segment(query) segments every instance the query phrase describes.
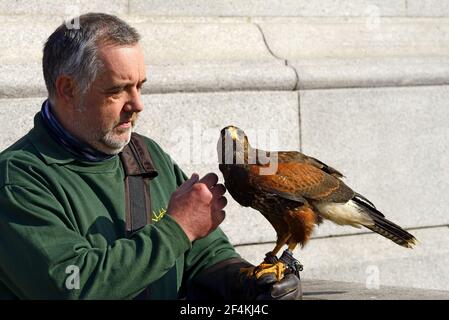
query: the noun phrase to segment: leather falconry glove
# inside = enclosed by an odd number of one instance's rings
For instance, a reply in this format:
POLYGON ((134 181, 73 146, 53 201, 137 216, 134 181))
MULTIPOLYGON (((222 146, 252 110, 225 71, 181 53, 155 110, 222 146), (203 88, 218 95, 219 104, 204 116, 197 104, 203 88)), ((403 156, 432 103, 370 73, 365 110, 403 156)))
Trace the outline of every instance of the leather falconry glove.
POLYGON ((274 275, 265 275, 258 279, 254 276, 242 271, 241 269, 255 267, 245 260, 240 258, 232 258, 218 263, 206 269, 196 276, 187 290, 187 300, 298 300, 302 299, 302 291, 300 279, 293 273, 285 273, 284 278, 278 281, 274 275))

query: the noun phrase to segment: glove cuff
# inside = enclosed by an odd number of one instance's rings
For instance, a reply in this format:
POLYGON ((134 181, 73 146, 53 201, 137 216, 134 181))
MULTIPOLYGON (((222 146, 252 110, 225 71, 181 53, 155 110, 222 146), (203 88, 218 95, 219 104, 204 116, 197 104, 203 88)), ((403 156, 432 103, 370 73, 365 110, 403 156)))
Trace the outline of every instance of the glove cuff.
POLYGON ((252 267, 254 266, 242 258, 232 258, 220 262, 204 270, 199 274, 195 278, 187 289, 187 299, 196 300, 220 300, 243 299, 241 282, 241 276, 240 269, 252 267))

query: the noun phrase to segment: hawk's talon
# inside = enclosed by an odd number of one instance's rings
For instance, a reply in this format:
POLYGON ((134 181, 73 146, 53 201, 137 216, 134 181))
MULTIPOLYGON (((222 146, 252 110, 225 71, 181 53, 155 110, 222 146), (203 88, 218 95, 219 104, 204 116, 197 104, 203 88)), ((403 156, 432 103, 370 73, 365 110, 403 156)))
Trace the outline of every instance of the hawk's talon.
POLYGON ((247 268, 240 268, 240 273, 242 273, 246 275, 246 276, 250 278, 250 277, 254 277, 256 272, 256 267, 249 267, 247 268))
POLYGON ((286 269, 286 265, 283 262, 279 261, 273 264, 270 264, 263 262, 259 265, 255 267, 241 268, 240 273, 245 275, 250 278, 254 278, 258 280, 263 279, 261 278, 269 279, 273 277, 276 281, 280 281, 284 277, 284 273, 286 269))
POLYGON ((284 276, 284 274, 286 267, 286 266, 283 262, 279 261, 277 263, 271 264, 263 263, 258 266, 254 269, 254 276, 258 279, 268 274, 274 274, 274 277, 275 275, 277 281, 281 281, 284 276))

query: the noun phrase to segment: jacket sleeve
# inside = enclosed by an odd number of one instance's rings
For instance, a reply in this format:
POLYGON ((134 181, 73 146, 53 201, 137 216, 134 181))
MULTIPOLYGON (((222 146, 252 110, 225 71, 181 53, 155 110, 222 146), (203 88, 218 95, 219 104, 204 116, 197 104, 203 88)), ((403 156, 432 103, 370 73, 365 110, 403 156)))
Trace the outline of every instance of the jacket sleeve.
POLYGON ((185 266, 185 287, 186 289, 194 283, 195 277, 205 270, 225 260, 233 258, 240 258, 240 256, 229 241, 227 237, 221 229, 218 228, 206 237, 192 243, 192 248, 186 253, 185 266))
POLYGON ((177 223, 168 216, 163 219, 157 224, 148 225, 138 231, 129 239, 118 239, 106 248, 95 248, 85 238, 60 218, 63 214, 61 206, 47 189, 30 186, 5 185, 0 188, 0 281, 9 287, 19 298, 26 299, 123 299, 132 298, 172 267, 178 258, 191 248, 191 243, 177 223))

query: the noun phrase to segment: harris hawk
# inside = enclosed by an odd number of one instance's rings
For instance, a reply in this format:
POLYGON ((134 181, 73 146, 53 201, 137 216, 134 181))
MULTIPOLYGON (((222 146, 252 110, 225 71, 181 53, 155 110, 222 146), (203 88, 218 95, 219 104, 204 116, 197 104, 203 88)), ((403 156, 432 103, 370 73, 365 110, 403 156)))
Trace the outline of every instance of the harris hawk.
POLYGON ((302 248, 310 238, 314 227, 326 219, 340 225, 348 225, 358 228, 365 227, 391 240, 402 247, 410 248, 418 242, 415 237, 385 217, 368 199, 354 191, 340 179, 344 177, 340 172, 317 159, 295 151, 277 151, 273 152, 252 148, 244 131, 234 126, 222 128, 217 147, 219 159, 219 168, 223 175, 226 187, 230 194, 240 205, 258 210, 270 223, 276 231, 277 239, 274 249, 266 254, 264 261, 258 266, 244 271, 257 278, 273 273, 279 281, 286 271, 293 272, 299 276, 302 266, 293 256, 293 251, 299 243, 302 248), (284 245, 289 246, 278 260, 277 255, 284 245), (273 158, 276 162, 274 167, 270 168, 273 158))

